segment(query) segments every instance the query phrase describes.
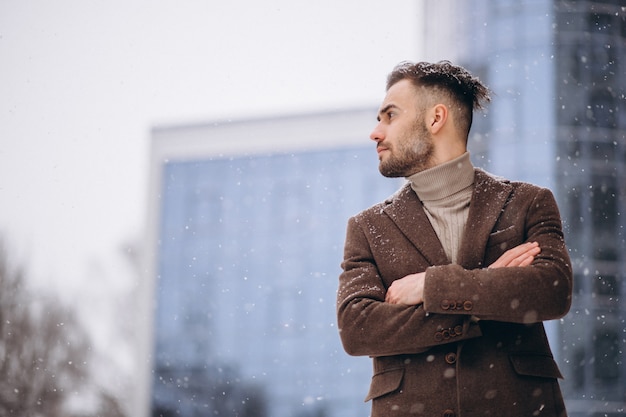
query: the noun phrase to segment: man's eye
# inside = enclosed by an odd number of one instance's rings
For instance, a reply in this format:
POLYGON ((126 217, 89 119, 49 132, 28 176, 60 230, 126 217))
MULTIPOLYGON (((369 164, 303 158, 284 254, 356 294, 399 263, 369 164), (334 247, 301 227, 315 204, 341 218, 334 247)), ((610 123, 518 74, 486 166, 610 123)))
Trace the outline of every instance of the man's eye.
POLYGON ((388 119, 393 119, 391 118, 395 117, 396 113, 394 112, 389 112, 387 113, 388 119))

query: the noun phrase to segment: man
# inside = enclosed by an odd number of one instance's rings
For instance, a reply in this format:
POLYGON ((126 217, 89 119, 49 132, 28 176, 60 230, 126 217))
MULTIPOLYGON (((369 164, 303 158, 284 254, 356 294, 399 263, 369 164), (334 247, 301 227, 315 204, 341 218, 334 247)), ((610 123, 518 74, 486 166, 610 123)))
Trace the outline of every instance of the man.
POLYGON ((449 417, 490 416, 522 417, 567 415, 557 380, 561 375, 550 350, 542 321, 562 318, 571 305, 572 273, 557 205, 549 189, 495 177, 472 166, 466 147, 473 111, 489 100, 488 89, 467 71, 448 62, 399 64, 388 77, 387 90, 371 139, 376 143, 382 175, 389 177, 406 177, 408 183, 389 199, 349 219, 337 301, 338 321, 343 348, 351 355, 367 355, 373 358, 374 372, 367 400, 372 400, 372 416, 442 416, 449 417))

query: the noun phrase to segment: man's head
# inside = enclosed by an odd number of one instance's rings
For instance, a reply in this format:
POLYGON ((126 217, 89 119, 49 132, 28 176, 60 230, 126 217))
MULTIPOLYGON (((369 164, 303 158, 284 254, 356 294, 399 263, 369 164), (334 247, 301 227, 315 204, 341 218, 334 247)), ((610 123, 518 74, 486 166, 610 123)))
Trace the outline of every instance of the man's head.
POLYGON ((473 115, 473 110, 479 110, 483 108, 483 103, 490 101, 489 90, 481 82, 464 68, 454 65, 447 61, 441 61, 437 63, 421 62, 417 63, 403 62, 396 66, 387 78, 387 91, 396 83, 405 79, 410 80, 413 85, 424 94, 417 98, 423 101, 423 105, 433 105, 437 102, 449 102, 450 110, 454 112, 456 125, 460 132, 467 136, 471 127, 473 115))
POLYGON ((387 94, 379 111, 378 119, 379 123, 370 136, 377 144, 380 162, 380 170, 383 175, 390 177, 408 176, 447 161, 465 152, 474 109, 481 109, 483 103, 489 101, 489 91, 479 80, 461 67, 443 61, 438 63, 415 63, 403 62, 394 68, 387 78, 387 94))

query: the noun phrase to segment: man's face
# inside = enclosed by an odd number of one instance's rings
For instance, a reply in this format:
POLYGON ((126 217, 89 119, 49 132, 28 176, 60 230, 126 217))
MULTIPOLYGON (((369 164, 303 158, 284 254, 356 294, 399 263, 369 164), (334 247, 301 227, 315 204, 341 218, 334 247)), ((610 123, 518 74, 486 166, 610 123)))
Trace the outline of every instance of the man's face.
POLYGON ((418 105, 421 101, 417 96, 417 90, 409 80, 401 80, 389 88, 379 111, 378 118, 379 122, 370 135, 371 139, 377 143, 377 150, 380 162, 379 167, 381 174, 387 177, 407 177, 431 167, 431 161, 434 150, 432 138, 426 126, 425 113, 418 105))

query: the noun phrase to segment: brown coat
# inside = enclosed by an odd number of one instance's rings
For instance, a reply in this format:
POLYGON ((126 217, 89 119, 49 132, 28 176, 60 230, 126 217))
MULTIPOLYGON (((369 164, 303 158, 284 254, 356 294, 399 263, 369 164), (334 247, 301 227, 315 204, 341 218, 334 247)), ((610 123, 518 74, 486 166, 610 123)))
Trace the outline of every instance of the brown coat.
POLYGON ((372 417, 409 416, 505 416, 509 417, 552 416, 564 417, 566 413, 557 379, 562 377, 553 358, 542 322, 563 317, 568 311, 571 303, 572 273, 568 252, 565 248, 558 209, 552 193, 547 189, 524 183, 506 181, 476 168, 475 186, 457 265, 450 263, 417 197, 408 184, 388 200, 364 211, 349 220, 337 302, 340 336, 345 349, 350 355, 367 355, 373 358, 374 374, 367 400, 372 400, 372 417), (408 306, 384 303, 386 290, 394 280, 425 270, 424 305, 408 306), (528 267, 485 269, 505 251, 527 241, 538 241, 542 251, 528 267))

